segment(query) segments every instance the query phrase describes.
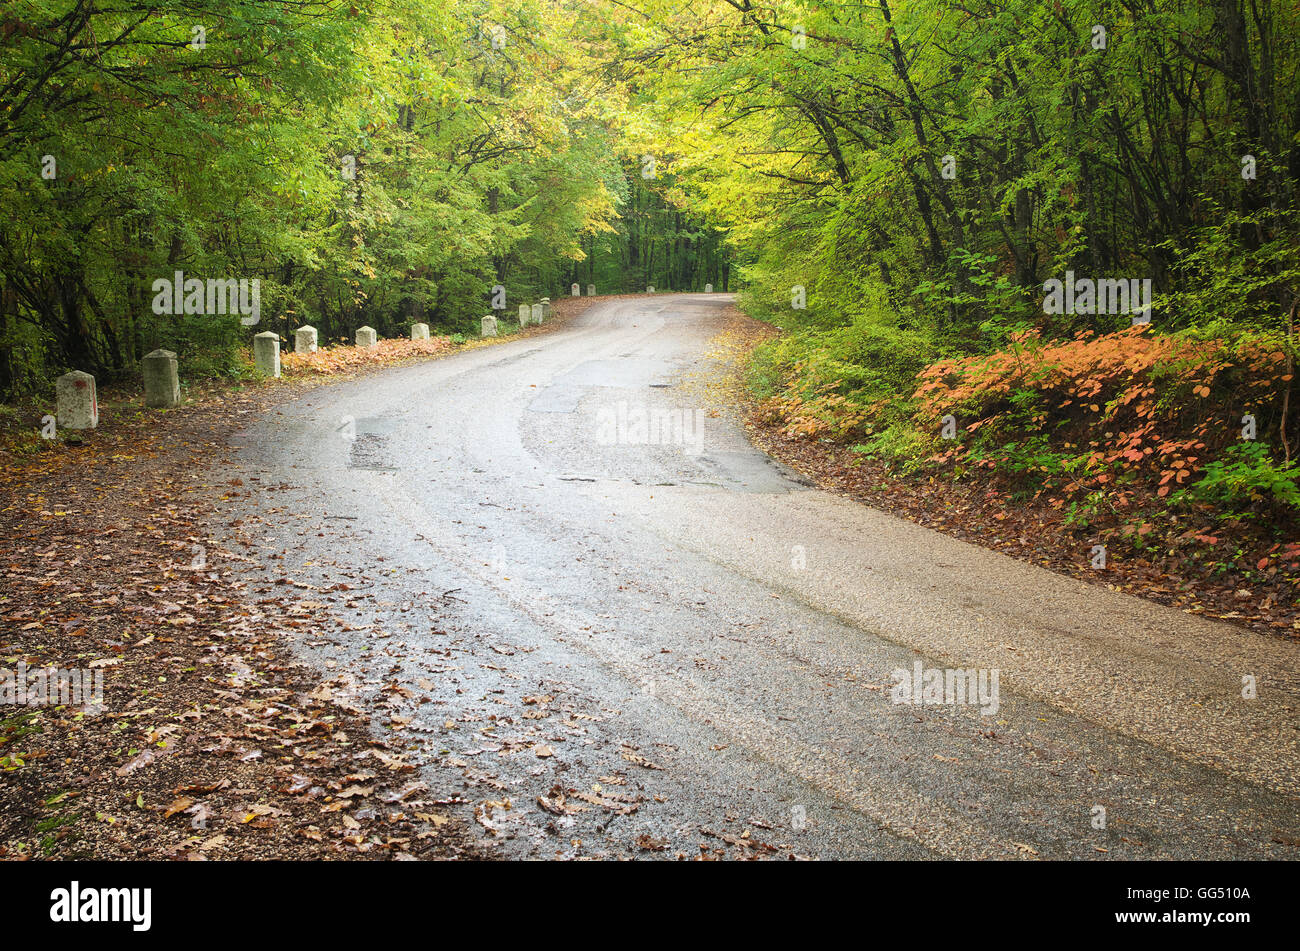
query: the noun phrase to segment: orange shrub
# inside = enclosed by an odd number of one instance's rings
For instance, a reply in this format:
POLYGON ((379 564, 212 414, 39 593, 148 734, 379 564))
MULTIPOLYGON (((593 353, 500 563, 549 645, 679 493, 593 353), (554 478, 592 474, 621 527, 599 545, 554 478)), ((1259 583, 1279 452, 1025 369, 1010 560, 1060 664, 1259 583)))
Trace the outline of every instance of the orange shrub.
MULTIPOLYGON (((1223 340, 1200 341, 1153 333, 1143 325, 1108 334, 1083 333, 1068 341, 1044 342, 1035 331, 1015 338, 1011 347, 991 354, 937 362, 920 373, 914 397, 919 403, 917 419, 933 420, 950 413, 965 423, 967 433, 1014 419, 1013 395, 1028 390, 1039 396, 1031 423, 1066 443, 1072 438, 1090 451, 1073 488, 1104 486, 1125 469, 1157 471, 1161 497, 1202 467, 1205 452, 1239 439, 1241 414, 1260 411, 1274 403, 1290 377, 1283 352, 1253 340, 1234 346, 1223 340)), ((960 458, 966 450, 957 448, 951 455, 960 458)), ((1023 416, 1015 416, 1014 424, 1024 426, 1023 416)))

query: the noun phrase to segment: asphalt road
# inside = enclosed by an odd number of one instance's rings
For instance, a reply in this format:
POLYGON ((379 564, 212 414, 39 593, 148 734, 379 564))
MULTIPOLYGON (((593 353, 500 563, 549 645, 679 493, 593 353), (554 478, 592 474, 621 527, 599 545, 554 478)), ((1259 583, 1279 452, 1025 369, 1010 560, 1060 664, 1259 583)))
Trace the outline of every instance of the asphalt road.
POLYGON ((737 424, 701 398, 727 296, 660 295, 598 302, 564 328, 316 389, 241 433, 232 473, 254 491, 241 515, 260 577, 292 577, 314 613, 294 648, 334 689, 373 709, 375 731, 409 747, 429 788, 458 805, 487 847, 506 857, 676 857, 680 855, 841 858, 1293 858, 1300 856, 1299 647, 1049 573, 812 488, 752 447, 737 424), (895 684, 921 670, 982 670, 985 690, 901 703, 895 684), (1243 677, 1255 678, 1257 696, 1243 698, 1243 677))

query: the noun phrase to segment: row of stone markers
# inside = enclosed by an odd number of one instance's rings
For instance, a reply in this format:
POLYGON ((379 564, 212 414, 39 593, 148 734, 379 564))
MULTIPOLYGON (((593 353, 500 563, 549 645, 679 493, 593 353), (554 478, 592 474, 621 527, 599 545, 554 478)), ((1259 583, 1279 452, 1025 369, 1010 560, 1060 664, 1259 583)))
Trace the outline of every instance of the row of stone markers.
MULTIPOLYGON (((571 285, 571 296, 576 297, 581 296, 581 286, 578 282, 571 285)), ((594 284, 587 284, 587 296, 595 296, 596 290, 594 284)))
MULTIPOLYGON (((56 424, 59 428, 73 430, 93 429, 97 427, 99 417, 95 376, 83 371, 72 371, 56 379, 56 424)), ((177 407, 181 402, 176 353, 159 349, 145 356, 142 361, 146 406, 158 408, 177 407)))
MULTIPOLYGON (((552 316, 551 302, 549 297, 543 297, 538 304, 519 304, 519 325, 522 330, 531 324, 540 326, 544 321, 552 316)), ((493 335, 495 335, 495 318, 492 318, 493 335)), ((485 330, 482 335, 488 336, 485 330)), ((484 317, 485 325, 488 318, 484 317)))
MULTIPOLYGON (((83 371, 72 371, 56 379, 56 424, 58 428, 73 430, 93 429, 97 427, 99 417, 95 376, 83 371)), ((179 405, 181 401, 176 353, 159 349, 144 356, 142 363, 146 406, 158 408, 171 408, 179 405)))
MULTIPOLYGON (((56 382, 56 424, 65 429, 94 429, 99 424, 95 377, 82 371, 73 371, 58 378, 56 382)), ((153 408, 173 408, 181 404, 177 358, 174 352, 158 349, 145 356, 142 362, 146 406, 153 408)), ((255 372, 262 376, 276 378, 281 376, 280 339, 278 333, 268 331, 255 335, 253 342, 255 372)), ((520 304, 520 329, 532 323, 538 325, 551 316, 550 298, 542 298, 540 304, 520 304)), ((296 354, 310 354, 318 351, 318 330, 308 324, 294 330, 296 354)), ((355 344, 359 347, 374 347, 378 341, 376 329, 364 325, 355 332, 355 344)), ((482 318, 481 333, 483 337, 497 337, 497 319, 493 314, 482 318)), ((411 340, 427 340, 431 337, 428 323, 414 323, 410 331, 411 340)), ((594 295, 594 285, 588 285, 588 295, 594 295)), ((578 285, 574 284, 574 292, 577 297, 578 285)))
MULTIPOLYGON (((281 375, 279 335, 271 330, 255 335, 253 343, 255 372, 263 376, 277 378, 281 375)), ((318 351, 318 330, 308 324, 294 330, 295 344, 295 354, 310 354, 318 351)), ((355 332, 355 344, 358 348, 375 346, 378 341, 377 330, 364 325, 355 332)), ((429 326, 423 323, 412 324, 410 340, 430 340, 429 326)))

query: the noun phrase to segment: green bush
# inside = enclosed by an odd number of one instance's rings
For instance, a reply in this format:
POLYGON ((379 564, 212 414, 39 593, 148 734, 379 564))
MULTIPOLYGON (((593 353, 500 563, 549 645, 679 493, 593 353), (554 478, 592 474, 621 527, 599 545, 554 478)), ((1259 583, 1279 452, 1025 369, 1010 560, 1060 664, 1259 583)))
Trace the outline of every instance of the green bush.
POLYGON ((854 451, 872 459, 881 461, 891 468, 907 476, 923 468, 925 458, 935 450, 935 438, 933 434, 925 433, 917 429, 910 419, 902 418, 890 423, 878 431, 871 431, 864 442, 854 447, 854 451))
POLYGON ((881 289, 869 291, 862 301, 842 311, 834 328, 803 326, 757 349, 749 366, 749 384, 759 398, 781 394, 785 387, 795 386, 806 399, 832 383, 836 392, 871 412, 879 400, 894 400, 899 393, 911 392, 917 373, 937 357, 939 349, 928 331, 901 325, 899 316, 881 289))
POLYGON ((1173 502, 1186 501, 1222 505, 1232 512, 1257 503, 1279 508, 1300 509, 1300 466, 1295 462, 1280 464, 1273 459, 1266 444, 1258 441, 1246 441, 1228 447, 1220 458, 1206 465, 1199 481, 1174 496, 1173 502))

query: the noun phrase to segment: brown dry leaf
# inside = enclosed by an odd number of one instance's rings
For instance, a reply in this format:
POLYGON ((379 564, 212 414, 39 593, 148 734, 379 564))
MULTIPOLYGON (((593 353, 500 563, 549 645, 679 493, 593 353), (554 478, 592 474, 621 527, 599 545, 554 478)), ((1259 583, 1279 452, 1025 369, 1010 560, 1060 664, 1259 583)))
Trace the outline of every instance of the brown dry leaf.
POLYGON ((250 808, 246 815, 240 820, 242 824, 246 824, 258 817, 265 816, 281 816, 286 814, 284 811, 268 806, 261 804, 256 804, 250 808))
POLYGON ((537 804, 545 811, 555 815, 566 815, 577 811, 574 807, 566 806, 565 795, 557 788, 553 788, 549 797, 540 796, 536 797, 537 804))
POLYGON ((386 803, 394 803, 401 802, 418 792, 428 790, 427 785, 422 781, 416 780, 405 785, 400 789, 389 792, 381 796, 381 800, 386 803))
POLYGON ((153 762, 156 758, 157 754, 151 749, 146 749, 134 757, 116 771, 116 774, 120 777, 126 776, 138 769, 153 762))
POLYGON ((770 853, 779 851, 775 846, 749 838, 748 829, 743 836, 739 837, 723 832, 716 832, 706 828, 701 828, 701 833, 707 836, 717 838, 731 845, 770 853))
POLYGON ((608 797, 582 792, 576 792, 573 797, 600 807, 620 815, 627 815, 639 811, 639 804, 634 801, 612 796, 608 797))
POLYGON ((194 799, 187 797, 181 797, 174 800, 166 809, 163 813, 163 818, 169 818, 178 813, 184 811, 194 804, 194 799))
POLYGON ((381 751, 373 749, 369 751, 370 755, 379 760, 387 769, 398 771, 408 771, 416 769, 414 765, 405 761, 401 756, 392 756, 381 751))
POLYGON ((644 768, 655 770, 661 770, 662 768, 634 751, 624 748, 621 753, 623 759, 644 768))

